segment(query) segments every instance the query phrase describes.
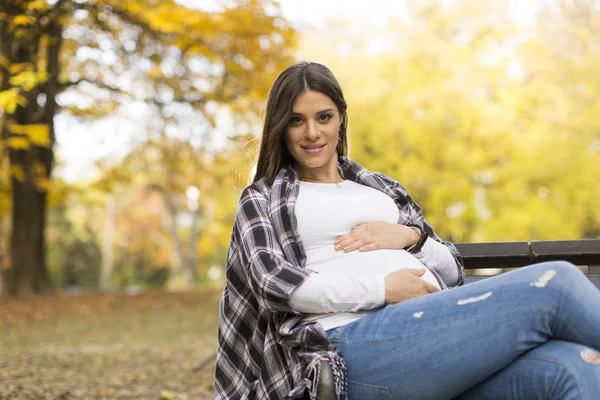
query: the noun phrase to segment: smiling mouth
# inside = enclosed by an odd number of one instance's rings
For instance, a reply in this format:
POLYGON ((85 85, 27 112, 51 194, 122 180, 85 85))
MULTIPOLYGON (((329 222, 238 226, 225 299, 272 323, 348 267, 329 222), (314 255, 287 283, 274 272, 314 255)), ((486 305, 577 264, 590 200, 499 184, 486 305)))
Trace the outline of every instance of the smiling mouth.
POLYGON ((322 145, 305 146, 301 146, 306 154, 313 155, 320 154, 325 146, 325 144, 322 145))

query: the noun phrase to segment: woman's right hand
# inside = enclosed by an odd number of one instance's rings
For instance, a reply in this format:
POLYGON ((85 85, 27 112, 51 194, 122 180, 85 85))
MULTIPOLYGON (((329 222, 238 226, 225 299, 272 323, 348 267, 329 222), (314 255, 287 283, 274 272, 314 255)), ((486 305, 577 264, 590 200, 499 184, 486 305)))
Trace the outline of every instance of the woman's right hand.
POLYGON ((430 283, 420 278, 425 273, 426 269, 402 269, 389 274, 385 278, 385 304, 392 304, 431 293, 437 292, 440 290, 430 283))

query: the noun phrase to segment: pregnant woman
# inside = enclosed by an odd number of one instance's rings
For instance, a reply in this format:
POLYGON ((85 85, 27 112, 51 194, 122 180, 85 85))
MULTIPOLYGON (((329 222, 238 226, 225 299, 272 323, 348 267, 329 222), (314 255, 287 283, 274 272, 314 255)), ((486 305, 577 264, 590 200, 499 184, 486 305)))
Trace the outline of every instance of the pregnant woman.
POLYGON ((371 172, 347 157, 347 106, 339 84, 329 69, 317 63, 299 63, 283 71, 274 83, 269 96, 255 179, 241 194, 229 249, 225 287, 220 306, 215 394, 216 399, 316 399, 322 365, 331 366, 337 399, 359 400, 378 399, 454 399, 467 400, 600 399, 600 293, 575 266, 565 262, 541 263, 461 287, 464 271, 460 255, 452 244, 441 240, 424 218, 422 211, 399 183, 381 173, 371 172))

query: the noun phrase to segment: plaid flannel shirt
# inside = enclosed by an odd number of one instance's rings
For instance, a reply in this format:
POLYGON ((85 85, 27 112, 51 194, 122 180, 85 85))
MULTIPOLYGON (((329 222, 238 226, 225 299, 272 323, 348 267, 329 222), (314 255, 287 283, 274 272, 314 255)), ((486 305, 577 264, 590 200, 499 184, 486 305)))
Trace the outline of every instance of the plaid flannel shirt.
MULTIPOLYGON (((250 185, 243 191, 238 206, 227 259, 226 284, 220 304, 215 391, 215 399, 272 399, 301 398, 307 389, 312 400, 316 398, 316 388, 320 373, 320 361, 328 361, 332 366, 338 399, 346 399, 346 371, 343 359, 319 324, 298 325, 302 315, 289 306, 289 295, 314 272, 304 268, 306 256, 298 231, 294 208, 299 191, 298 174, 292 166, 281 168, 271 186, 261 180, 250 185)), ((343 178, 380 190, 393 198, 400 211, 399 224, 417 224, 423 227, 432 239, 447 245, 456 260, 460 276, 459 285, 463 282, 464 272, 462 259, 454 245, 440 240, 432 228, 424 219, 421 209, 398 182, 380 173, 369 171, 347 157, 338 157, 338 170, 343 178)), ((448 288, 436 272, 432 270, 444 290, 448 288)))

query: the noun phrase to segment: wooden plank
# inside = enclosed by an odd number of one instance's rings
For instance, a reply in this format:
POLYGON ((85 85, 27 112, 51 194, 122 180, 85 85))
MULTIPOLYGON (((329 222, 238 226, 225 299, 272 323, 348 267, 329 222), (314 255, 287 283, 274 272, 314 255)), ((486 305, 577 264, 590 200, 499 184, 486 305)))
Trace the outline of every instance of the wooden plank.
POLYGON ((600 255, 600 240, 596 239, 588 239, 586 240, 571 240, 549 241, 532 241, 530 245, 534 255, 538 255, 542 256, 547 255, 554 255, 558 256, 562 255, 566 256, 571 255, 600 255))
POLYGON ((467 269, 490 268, 502 268, 519 267, 539 262, 562 260, 568 261, 578 265, 600 265, 600 240, 594 239, 586 240, 552 241, 533 241, 530 245, 526 242, 496 242, 474 243, 459 243, 455 244, 462 256, 467 269))
POLYGON ((586 240, 550 241, 533 241, 530 246, 532 254, 536 262, 552 261, 559 260, 566 260, 577 265, 592 264, 596 264, 600 263, 600 240, 592 239, 586 240))
POLYGON ((455 245, 462 256, 466 269, 487 268, 506 268, 523 266, 532 263, 532 259, 528 243, 526 242, 486 242, 482 243, 455 243, 455 245))
POLYGON ((497 257, 530 257, 530 250, 527 242, 482 242, 480 243, 455 243, 455 245, 463 257, 470 258, 497 257))

